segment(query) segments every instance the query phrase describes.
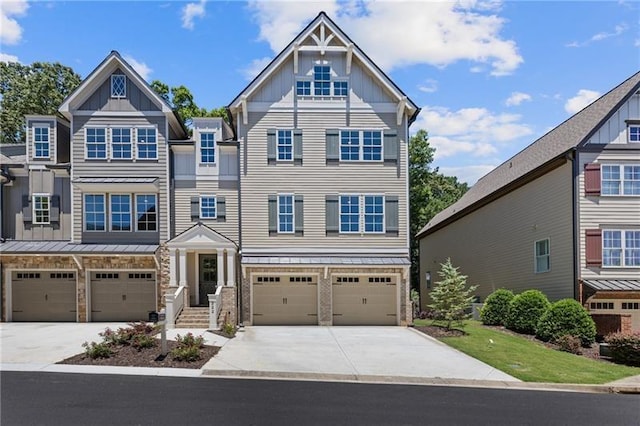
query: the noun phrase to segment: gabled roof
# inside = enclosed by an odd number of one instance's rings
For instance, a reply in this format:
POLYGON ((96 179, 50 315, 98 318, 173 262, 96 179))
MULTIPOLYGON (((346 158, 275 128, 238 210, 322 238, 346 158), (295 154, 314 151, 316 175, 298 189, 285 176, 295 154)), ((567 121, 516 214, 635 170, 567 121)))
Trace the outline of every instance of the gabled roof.
POLYGON ((226 248, 237 249, 237 245, 230 239, 200 222, 184 231, 169 241, 167 243, 169 247, 184 247, 184 246, 192 248, 196 247, 201 248, 226 248))
POLYGON ((543 136, 483 177, 459 200, 433 217, 431 221, 417 234, 417 238, 433 232, 471 212, 476 208, 485 204, 493 197, 500 193, 517 187, 520 182, 557 158, 564 156, 568 152, 586 142, 617 110, 630 97, 640 88, 640 72, 638 72, 579 112, 543 136))
MULTIPOLYGON (((261 87, 271 76, 294 52, 309 37, 315 37, 314 33, 316 29, 322 26, 329 29, 337 40, 346 49, 352 49, 352 53, 354 57, 367 66, 372 75, 399 101, 406 100, 405 109, 407 110, 410 124, 414 121, 420 110, 408 97, 353 41, 338 27, 336 23, 327 16, 325 12, 320 12, 273 60, 232 100, 228 107, 230 110, 234 110, 241 106, 243 99, 247 99, 261 87)), ((327 50, 331 50, 332 46, 327 46, 327 50)))
POLYGON ((187 133, 182 123, 176 116, 170 105, 159 95, 155 92, 145 80, 140 76, 130 64, 127 63, 117 51, 113 50, 82 82, 63 102, 58 110, 70 121, 73 108, 80 106, 116 69, 122 70, 129 79, 132 80, 141 91, 154 102, 167 117, 172 128, 177 132, 187 133))

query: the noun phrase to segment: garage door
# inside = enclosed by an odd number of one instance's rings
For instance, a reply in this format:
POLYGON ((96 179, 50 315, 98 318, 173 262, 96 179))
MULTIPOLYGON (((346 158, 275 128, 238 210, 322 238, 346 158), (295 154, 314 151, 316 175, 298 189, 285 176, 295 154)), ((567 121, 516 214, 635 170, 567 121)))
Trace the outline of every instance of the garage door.
POLYGON ((397 325, 397 287, 395 277, 383 276, 332 276, 333 302, 333 325, 397 325))
POLYGON ((12 321, 54 321, 58 322, 69 321, 76 322, 76 274, 72 272, 15 271, 12 274, 12 321))
POLYGON ((253 325, 317 325, 318 321, 317 312, 317 277, 307 276, 259 276, 253 278, 253 325))
POLYGON ((148 313, 156 309, 156 286, 155 273, 149 272, 116 271, 118 272, 92 272, 90 285, 91 291, 91 320, 95 322, 104 321, 136 321, 148 319, 148 313))

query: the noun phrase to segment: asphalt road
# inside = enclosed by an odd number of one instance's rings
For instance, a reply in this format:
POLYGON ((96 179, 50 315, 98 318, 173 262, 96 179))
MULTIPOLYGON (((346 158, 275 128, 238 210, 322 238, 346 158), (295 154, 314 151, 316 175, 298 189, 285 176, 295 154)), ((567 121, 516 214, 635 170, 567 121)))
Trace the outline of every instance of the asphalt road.
POLYGON ((239 425, 458 425, 634 425, 640 425, 640 396, 446 387, 232 379, 193 378, 18 372, 4 372, 0 375, 0 425, 194 425, 198 424, 239 425))

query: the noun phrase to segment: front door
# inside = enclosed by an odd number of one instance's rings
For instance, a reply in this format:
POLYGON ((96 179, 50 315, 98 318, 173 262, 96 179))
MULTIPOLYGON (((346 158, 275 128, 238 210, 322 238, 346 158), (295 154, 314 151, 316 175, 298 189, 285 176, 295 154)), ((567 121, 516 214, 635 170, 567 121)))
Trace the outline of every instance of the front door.
POLYGON ((204 254, 199 255, 199 303, 204 306, 208 306, 208 294, 214 294, 216 290, 217 270, 217 266, 216 255, 204 254))

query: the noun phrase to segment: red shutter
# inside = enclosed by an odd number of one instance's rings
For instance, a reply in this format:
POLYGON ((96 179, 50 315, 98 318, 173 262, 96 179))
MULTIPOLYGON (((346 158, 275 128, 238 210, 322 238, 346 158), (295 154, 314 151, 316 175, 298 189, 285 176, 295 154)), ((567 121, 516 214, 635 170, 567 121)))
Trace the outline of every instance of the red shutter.
POLYGON ((602 266, 602 230, 598 229, 586 229, 586 266, 602 266))
POLYGON ((601 191, 600 163, 591 163, 585 165, 584 175, 585 181, 585 195, 588 196, 600 195, 601 191))

